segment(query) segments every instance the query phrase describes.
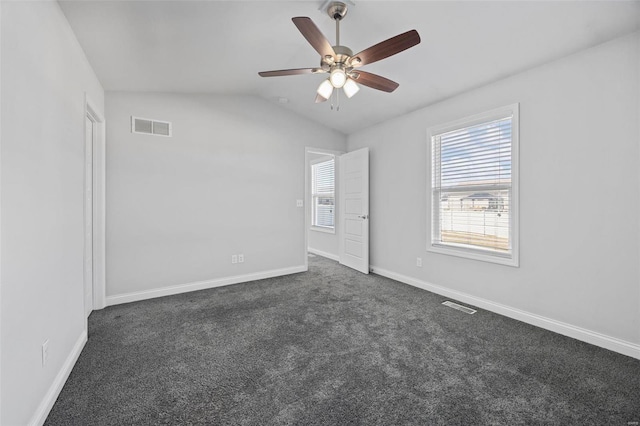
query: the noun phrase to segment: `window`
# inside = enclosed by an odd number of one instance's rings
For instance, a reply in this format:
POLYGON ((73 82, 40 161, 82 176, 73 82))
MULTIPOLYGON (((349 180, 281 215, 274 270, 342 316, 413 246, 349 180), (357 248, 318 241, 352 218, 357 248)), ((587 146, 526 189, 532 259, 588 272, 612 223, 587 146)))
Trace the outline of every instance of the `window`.
POLYGON ((334 231, 335 205, 335 162, 332 157, 330 160, 325 160, 311 165, 312 183, 312 226, 331 231, 334 231))
POLYGON ((431 145, 431 211, 432 215, 430 251, 509 265, 518 266, 517 166, 518 138, 518 104, 507 107, 433 128, 428 131, 431 145))

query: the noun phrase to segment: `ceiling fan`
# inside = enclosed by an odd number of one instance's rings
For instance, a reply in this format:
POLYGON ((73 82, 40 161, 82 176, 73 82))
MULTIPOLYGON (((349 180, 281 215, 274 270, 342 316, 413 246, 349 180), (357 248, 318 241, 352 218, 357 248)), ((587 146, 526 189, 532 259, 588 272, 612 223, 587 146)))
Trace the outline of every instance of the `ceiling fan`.
POLYGON ((410 48, 420 43, 420 36, 416 30, 411 30, 376 44, 354 55, 351 49, 340 44, 340 21, 346 16, 347 8, 345 3, 338 1, 328 3, 327 12, 336 23, 336 45, 332 46, 326 38, 309 17, 295 17, 291 19, 298 29, 315 50, 321 55, 320 66, 313 68, 301 68, 258 72, 260 76, 265 77, 285 76, 292 75, 329 73, 328 79, 323 81, 318 88, 315 103, 324 102, 330 98, 335 89, 342 89, 349 99, 359 91, 358 83, 385 92, 393 92, 400 84, 381 76, 360 70, 359 67, 384 59, 410 48))

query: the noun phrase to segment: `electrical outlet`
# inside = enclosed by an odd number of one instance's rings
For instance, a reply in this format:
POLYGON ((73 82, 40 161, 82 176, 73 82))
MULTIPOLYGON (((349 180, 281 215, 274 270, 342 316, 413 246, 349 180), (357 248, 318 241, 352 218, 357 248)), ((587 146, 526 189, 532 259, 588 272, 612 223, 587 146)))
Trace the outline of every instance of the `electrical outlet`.
POLYGON ((238 263, 244 263, 244 256, 243 254, 239 254, 238 257, 238 263))
POLYGON ((422 267, 423 265, 423 263, 422 258, 418 257, 416 260, 416 266, 418 267, 422 267))
POLYGON ((303 207, 303 200, 298 199, 296 202, 296 206, 299 207, 303 207))
POLYGON ((238 255, 232 255, 231 258, 231 263, 234 264, 238 263, 238 255))
POLYGON ((49 340, 47 339, 42 345, 42 366, 44 367, 47 361, 48 357, 48 350, 49 340))

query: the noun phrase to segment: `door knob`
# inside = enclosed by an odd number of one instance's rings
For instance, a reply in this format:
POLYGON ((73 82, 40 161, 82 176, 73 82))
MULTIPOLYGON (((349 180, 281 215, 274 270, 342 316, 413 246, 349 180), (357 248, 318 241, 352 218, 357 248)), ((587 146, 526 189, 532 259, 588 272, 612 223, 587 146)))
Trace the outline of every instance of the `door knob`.
POLYGON ((364 219, 368 219, 368 215, 362 215, 358 216, 358 218, 364 219))

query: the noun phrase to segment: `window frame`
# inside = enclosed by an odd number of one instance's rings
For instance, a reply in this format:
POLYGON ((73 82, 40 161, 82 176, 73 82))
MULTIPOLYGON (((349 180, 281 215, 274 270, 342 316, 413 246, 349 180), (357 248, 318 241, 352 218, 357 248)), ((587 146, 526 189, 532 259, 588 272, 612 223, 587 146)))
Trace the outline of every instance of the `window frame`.
POLYGON ((431 127, 427 129, 427 188, 428 192, 427 197, 428 214, 427 221, 428 236, 426 251, 515 267, 519 267, 519 103, 512 104, 431 127), (494 253, 487 249, 458 246, 454 244, 435 244, 436 222, 439 216, 439 207, 434 204, 433 172, 434 152, 434 138, 442 134, 484 123, 512 116, 511 129, 511 174, 510 227, 511 254, 507 256, 501 253, 494 253))
POLYGON ((310 162, 310 179, 311 183, 310 188, 311 213, 310 222, 310 229, 314 231, 322 232, 331 234, 335 234, 337 214, 336 209, 336 164, 337 166, 336 156, 332 154, 326 154, 328 156, 311 161, 310 162), (334 169, 333 177, 334 179, 334 189, 333 193, 315 193, 315 176, 314 167, 318 165, 329 161, 333 161, 334 169), (318 196, 328 196, 319 194, 330 194, 333 198, 334 202, 333 217, 333 226, 323 226, 315 224, 316 215, 315 210, 316 210, 315 199, 318 196))

